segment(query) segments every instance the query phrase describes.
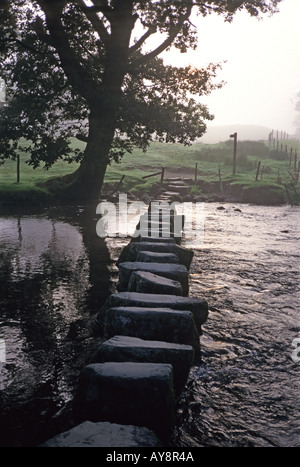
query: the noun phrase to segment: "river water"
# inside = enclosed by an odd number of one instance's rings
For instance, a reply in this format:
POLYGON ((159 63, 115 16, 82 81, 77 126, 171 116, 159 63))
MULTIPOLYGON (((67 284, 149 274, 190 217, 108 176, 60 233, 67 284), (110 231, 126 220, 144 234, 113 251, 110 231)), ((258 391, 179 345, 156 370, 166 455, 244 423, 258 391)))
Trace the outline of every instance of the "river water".
MULTIPOLYGON (((186 389, 178 402, 177 423, 173 445, 192 447, 300 446, 299 409, 300 396, 298 340, 300 336, 299 308, 300 298, 299 271, 299 207, 282 206, 274 207, 209 203, 200 207, 204 229, 195 233, 194 225, 187 222, 182 244, 195 252, 190 272, 190 295, 207 298, 209 305, 209 316, 200 339, 202 352, 201 360, 192 367, 186 389)), ((34 446, 68 427, 69 409, 78 375, 98 341, 91 334, 88 325, 108 296, 116 290, 117 270, 115 263, 123 246, 128 242, 127 238, 99 238, 96 234, 97 215, 84 207, 66 209, 56 208, 33 214, 3 214, 0 218, 0 446, 34 446)))

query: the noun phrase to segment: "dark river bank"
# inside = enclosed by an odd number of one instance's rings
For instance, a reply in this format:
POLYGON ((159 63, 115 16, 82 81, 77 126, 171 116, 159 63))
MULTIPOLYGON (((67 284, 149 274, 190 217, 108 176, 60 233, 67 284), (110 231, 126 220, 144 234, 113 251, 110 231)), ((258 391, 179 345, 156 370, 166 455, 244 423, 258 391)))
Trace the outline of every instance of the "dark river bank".
MULTIPOLYGON (((204 230, 200 236, 187 227, 182 245, 195 249, 195 253, 190 272, 190 296, 202 296, 209 301, 210 313, 201 337, 202 361, 192 368, 187 387, 178 404, 177 425, 173 445, 195 447, 300 446, 299 411, 299 364, 294 344, 300 333, 299 310, 299 220, 300 208, 287 206, 273 207, 208 203, 204 207, 204 230)), ((0 446, 35 446, 54 434, 69 427, 70 407, 79 372, 100 340, 91 335, 90 324, 107 297, 115 290, 118 272, 115 263, 122 248, 130 239, 124 238, 99 238, 96 234, 97 215, 94 211, 79 207, 46 209, 37 214, 0 214, 0 446)))

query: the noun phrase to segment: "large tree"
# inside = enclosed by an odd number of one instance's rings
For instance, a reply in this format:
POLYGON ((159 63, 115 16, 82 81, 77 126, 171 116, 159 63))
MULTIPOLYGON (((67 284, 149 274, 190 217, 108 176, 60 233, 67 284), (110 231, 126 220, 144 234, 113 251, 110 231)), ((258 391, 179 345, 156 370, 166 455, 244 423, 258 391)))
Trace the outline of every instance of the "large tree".
POLYGON ((210 13, 222 15, 230 22, 236 12, 244 9, 252 16, 275 12, 280 0, 183 0, 179 1, 159 0, 148 1, 116 0, 0 0, 0 20, 1 28, 0 45, 1 61, 0 76, 5 80, 8 104, 1 116, 0 158, 14 157, 21 138, 26 141, 24 148, 30 154, 29 163, 35 167, 43 162, 47 168, 60 158, 80 162, 79 168, 54 187, 81 199, 96 199, 102 186, 107 165, 135 146, 145 149, 153 137, 163 141, 188 144, 206 131, 205 121, 213 118, 205 106, 200 104, 198 97, 209 93, 219 85, 214 83, 218 65, 212 63, 205 69, 165 65, 160 55, 172 46, 184 52, 197 46, 197 32, 191 20, 193 10, 204 16, 210 13), (74 150, 69 141, 72 136, 87 142, 84 151, 74 150))

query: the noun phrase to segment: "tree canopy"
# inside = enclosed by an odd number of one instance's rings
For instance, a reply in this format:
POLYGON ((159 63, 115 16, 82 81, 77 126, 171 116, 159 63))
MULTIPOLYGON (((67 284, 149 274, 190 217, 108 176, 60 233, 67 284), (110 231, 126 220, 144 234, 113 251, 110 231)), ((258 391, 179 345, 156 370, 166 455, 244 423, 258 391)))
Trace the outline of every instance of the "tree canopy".
POLYGON ((206 107, 199 102, 198 98, 223 85, 215 82, 219 64, 210 64, 203 69, 165 65, 160 55, 172 46, 184 53, 197 47, 197 31, 191 20, 192 10, 203 16, 213 13, 224 16, 225 21, 231 21, 237 11, 245 10, 252 16, 276 12, 279 0, 262 1, 209 0, 205 1, 189 0, 176 1, 162 0, 146 1, 115 0, 0 0, 0 76, 6 82, 7 104, 1 116, 0 160, 15 156, 20 141, 26 141, 22 148, 29 153, 28 162, 35 167, 42 163, 48 168, 60 158, 81 163, 73 177, 67 179, 68 185, 93 198, 101 187, 107 164, 112 160, 116 160, 136 146, 144 150, 152 139, 189 144, 206 131, 205 121, 213 118, 206 107), (85 150, 74 149, 70 142, 71 137, 87 142, 85 150))

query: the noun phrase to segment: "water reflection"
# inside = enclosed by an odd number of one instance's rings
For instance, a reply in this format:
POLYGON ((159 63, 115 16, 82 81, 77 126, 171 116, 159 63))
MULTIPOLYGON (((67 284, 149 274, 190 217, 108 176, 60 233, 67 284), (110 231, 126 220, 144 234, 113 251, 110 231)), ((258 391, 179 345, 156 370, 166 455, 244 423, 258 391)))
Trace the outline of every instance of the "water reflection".
POLYGON ((96 344, 96 340, 91 338, 88 325, 91 317, 99 308, 114 289, 111 258, 105 241, 97 237, 95 228, 96 220, 92 209, 80 208, 68 211, 52 210, 36 216, 2 217, 0 223, 0 336, 5 342, 6 351, 5 362, 0 362, 0 403, 1 415, 0 419, 1 445, 6 446, 34 445, 57 429, 58 413, 72 400, 75 383, 80 369, 88 357, 89 348, 96 344))

